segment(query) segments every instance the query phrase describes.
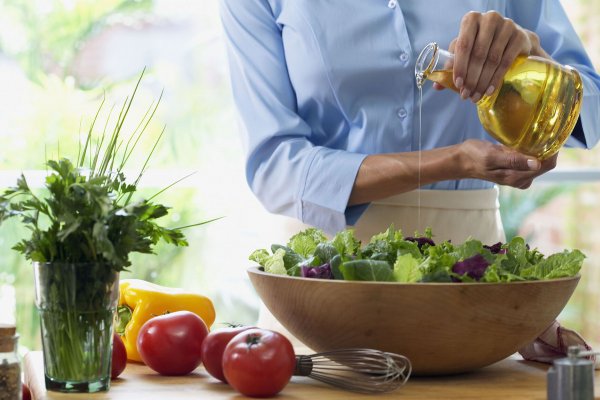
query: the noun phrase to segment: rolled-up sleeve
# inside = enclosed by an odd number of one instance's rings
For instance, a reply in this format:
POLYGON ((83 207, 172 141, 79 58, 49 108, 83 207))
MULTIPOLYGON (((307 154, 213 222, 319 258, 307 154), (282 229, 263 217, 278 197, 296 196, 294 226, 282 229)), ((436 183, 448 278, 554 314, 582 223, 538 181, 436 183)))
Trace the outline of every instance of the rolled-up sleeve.
POLYGON ((542 46, 554 59, 562 64, 572 66, 579 72, 583 82, 583 100, 578 123, 567 142, 567 146, 592 148, 600 140, 600 77, 596 72, 577 34, 567 16, 559 0, 509 1, 509 16, 522 26, 537 33, 542 46))
POLYGON ((346 207, 359 168, 366 155, 316 146, 311 139, 313 134, 309 125, 298 115, 295 94, 287 69, 281 31, 266 0, 221 0, 221 16, 227 47, 233 96, 241 121, 242 136, 246 153, 246 179, 252 191, 269 212, 290 216, 322 229, 329 233, 333 233, 355 222, 364 207, 346 207))

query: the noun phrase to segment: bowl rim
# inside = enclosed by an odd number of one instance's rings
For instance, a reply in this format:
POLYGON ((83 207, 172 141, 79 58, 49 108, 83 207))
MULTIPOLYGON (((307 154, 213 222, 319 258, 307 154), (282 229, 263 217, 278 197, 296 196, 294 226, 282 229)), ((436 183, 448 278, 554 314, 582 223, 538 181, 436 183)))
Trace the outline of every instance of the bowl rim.
POLYGON ((439 286, 461 287, 470 286, 493 286, 520 285, 543 284, 551 282, 562 282, 566 281, 579 280, 581 276, 579 273, 571 277, 548 279, 518 281, 506 282, 415 282, 411 283, 405 282, 366 281, 353 281, 334 279, 320 279, 300 277, 278 274, 268 273, 261 269, 263 267, 255 265, 247 268, 247 273, 252 274, 266 276, 276 279, 287 279, 303 281, 318 282, 332 284, 359 284, 407 286, 428 286, 426 287, 439 286))

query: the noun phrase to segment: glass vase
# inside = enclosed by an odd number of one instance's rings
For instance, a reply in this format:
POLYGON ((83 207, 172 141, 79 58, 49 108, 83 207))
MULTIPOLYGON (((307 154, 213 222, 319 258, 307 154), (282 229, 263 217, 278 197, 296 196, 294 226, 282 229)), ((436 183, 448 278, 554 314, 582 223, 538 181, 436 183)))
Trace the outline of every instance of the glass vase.
POLYGON ((64 392, 84 392, 88 393, 108 390, 110 386, 110 376, 112 352, 112 340, 114 316, 118 300, 119 274, 103 263, 35 263, 34 270, 36 305, 40 316, 46 389, 64 392))

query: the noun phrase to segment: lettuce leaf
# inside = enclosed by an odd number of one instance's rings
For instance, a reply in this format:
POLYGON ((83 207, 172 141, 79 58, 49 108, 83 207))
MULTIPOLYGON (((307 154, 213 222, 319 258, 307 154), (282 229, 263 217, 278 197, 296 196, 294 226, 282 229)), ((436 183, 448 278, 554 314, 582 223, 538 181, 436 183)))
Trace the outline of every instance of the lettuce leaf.
POLYGON ((393 281, 393 272, 389 262, 378 260, 366 260, 354 260, 345 262, 339 267, 344 279, 352 281, 393 281))
POLYGON ((523 238, 519 237, 514 237, 508 244, 506 248, 506 256, 502 261, 500 266, 502 270, 514 275, 521 276, 521 270, 528 268, 533 265, 531 261, 535 262, 536 257, 529 254, 529 249, 523 238))
POLYGON ((343 262, 342 258, 340 254, 338 254, 331 259, 330 264, 331 269, 334 279, 338 279, 343 280, 343 275, 340 269, 340 267, 343 262))
POLYGON ((434 246, 428 247, 426 251, 426 257, 424 261, 421 265, 422 275, 421 282, 450 282, 452 281, 450 272, 452 267, 459 260, 454 250, 454 246, 448 242, 444 242, 434 246))
POLYGON ((547 258, 542 260, 537 264, 522 270, 521 272, 521 276, 527 279, 553 279, 573 276, 577 274, 582 266, 585 256, 580 250, 574 250, 570 251, 566 250, 564 252, 551 255, 547 258))
MULTIPOLYGON (((362 258, 387 261, 390 265, 394 265, 398 255, 409 254, 416 258, 422 258, 422 254, 420 242, 417 238, 405 238, 400 230, 394 230, 392 224, 385 232, 373 236, 370 241, 361 252, 362 258)), ((424 238, 429 244, 430 238, 424 238)))
POLYGON ((315 249, 314 256, 320 260, 319 264, 329 263, 333 257, 339 254, 337 249, 332 244, 328 243, 319 243, 315 249))
POLYGON ((271 255, 264 249, 260 249, 255 251, 250 255, 249 259, 256 262, 264 268, 265 272, 276 274, 287 274, 287 271, 284 265, 284 257, 286 253, 284 249, 279 248, 271 255))
POLYGON ((270 255, 266 249, 258 249, 251 253, 248 259, 255 262, 264 267, 266 261, 270 256, 270 255))
POLYGON ((496 260, 496 262, 488 267, 480 281, 485 282, 492 283, 503 282, 524 281, 525 278, 511 273, 499 267, 500 263, 500 260, 496 260))
POLYGON ((469 238, 463 243, 454 247, 453 253, 456 258, 460 260, 468 259, 478 254, 483 255, 484 251, 490 254, 492 253, 488 250, 484 250, 483 243, 480 241, 469 238))
POLYGON ((314 228, 309 228, 305 230, 298 233, 291 237, 287 246, 292 250, 303 257, 306 258, 310 257, 316 248, 319 243, 327 242, 327 238, 321 230, 314 228))
POLYGON ((395 281, 400 282, 418 282, 422 277, 422 273, 419 267, 421 261, 417 259, 411 254, 404 254, 398 256, 394 265, 393 274, 395 281))
POLYGON ((304 257, 301 256, 291 249, 289 247, 275 244, 271 246, 272 253, 276 253, 277 249, 281 249, 285 251, 285 255, 283 256, 284 266, 290 276, 300 276, 300 266, 306 261, 304 257))
POLYGON ((354 235, 354 229, 346 229, 337 233, 332 240, 331 243, 342 257, 343 258, 347 258, 350 256, 354 256, 360 252, 361 243, 354 235))

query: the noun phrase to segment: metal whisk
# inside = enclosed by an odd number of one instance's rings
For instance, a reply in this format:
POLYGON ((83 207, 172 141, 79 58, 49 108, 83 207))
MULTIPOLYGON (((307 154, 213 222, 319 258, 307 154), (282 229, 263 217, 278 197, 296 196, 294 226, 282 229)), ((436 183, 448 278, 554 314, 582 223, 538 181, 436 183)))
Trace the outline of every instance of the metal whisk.
POLYGON ((296 368, 293 375, 300 376, 306 376, 342 389, 362 393, 381 393, 393 391, 402 386, 408 379, 411 373, 411 365, 409 360, 404 356, 372 349, 350 348, 317 353, 310 355, 296 355, 296 368))

